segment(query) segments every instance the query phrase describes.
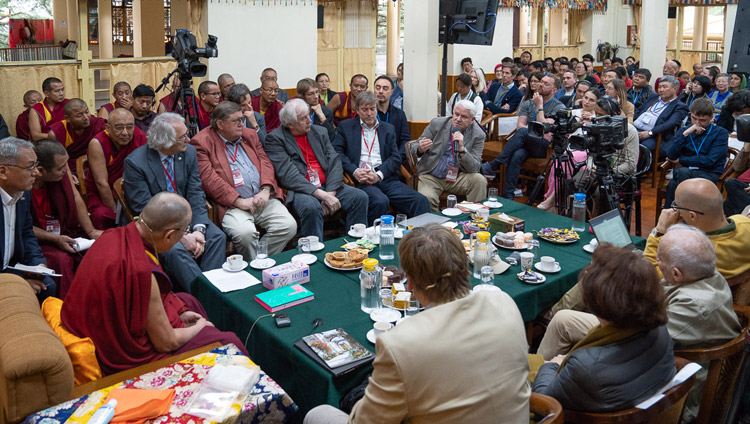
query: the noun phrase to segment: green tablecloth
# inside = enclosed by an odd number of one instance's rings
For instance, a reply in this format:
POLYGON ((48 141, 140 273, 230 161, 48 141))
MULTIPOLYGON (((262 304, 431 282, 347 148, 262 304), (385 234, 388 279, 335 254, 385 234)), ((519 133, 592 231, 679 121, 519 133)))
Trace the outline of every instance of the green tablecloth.
MULTIPOLYGON (((366 333, 373 327, 370 318, 360 310, 359 272, 334 272, 323 263, 325 253, 341 249, 343 238, 325 242, 326 248, 316 253, 319 261, 310 266, 311 281, 305 286, 315 294, 315 300, 283 310, 290 316, 292 326, 285 328, 276 328, 273 317, 262 317, 269 313, 255 301, 254 296, 266 289, 260 284, 237 292, 222 293, 201 275, 193 284, 193 294, 201 301, 213 323, 220 329, 235 332, 244 343, 253 323, 257 322, 246 344, 251 357, 269 376, 276 380, 295 401, 304 415, 312 407, 325 403, 337 406, 340 398, 371 372, 371 367, 366 367, 336 378, 292 345, 296 341, 312 332, 312 321, 316 318, 323 318, 326 324, 314 331, 343 328, 365 346, 374 350, 374 346, 366 340, 366 333)), ((519 281, 515 274, 520 272, 520 265, 513 266, 495 280, 496 285, 513 297, 525 321, 531 321, 542 311, 551 306, 576 283, 578 272, 589 263, 591 255, 581 248, 594 237, 586 231, 578 242, 568 245, 557 245, 540 240, 539 256, 553 256, 561 265, 562 270, 556 274, 548 274, 546 283, 539 285, 528 285, 519 281)), ((526 232, 546 227, 569 228, 572 220, 515 202, 503 200, 504 206, 491 212, 501 211, 526 220, 526 232)), ((288 262, 297 252, 287 251, 274 256, 277 264, 288 262)), ((261 272, 248 268, 248 272, 261 280, 261 272)), ((399 265, 397 259, 381 262, 386 265, 399 265)), ((452 219, 458 221, 469 219, 469 214, 465 214, 452 219)), ((503 259, 512 252, 500 249, 500 254, 503 259)), ((644 240, 634 238, 636 244, 643 245, 644 240)), ((377 258, 377 247, 369 256, 377 258)), ((472 277, 472 286, 480 282, 472 277)))

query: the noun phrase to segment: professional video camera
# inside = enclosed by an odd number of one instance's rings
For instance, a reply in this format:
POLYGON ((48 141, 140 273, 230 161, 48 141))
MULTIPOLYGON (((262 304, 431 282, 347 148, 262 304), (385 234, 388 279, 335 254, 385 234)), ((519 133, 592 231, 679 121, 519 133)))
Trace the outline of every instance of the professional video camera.
POLYGON ((586 150, 590 153, 595 154, 611 154, 624 147, 624 138, 627 133, 627 118, 623 116, 604 116, 597 118, 593 118, 591 123, 586 123, 582 125, 583 131, 583 135, 577 135, 569 137, 569 142, 572 149, 577 150, 586 150))
POLYGON ((206 76, 207 66, 199 61, 200 58, 210 58, 218 56, 217 37, 212 35, 208 35, 208 40, 205 47, 201 48, 197 47, 195 36, 188 29, 180 29, 176 31, 174 38, 174 48, 172 52, 172 57, 178 61, 178 71, 181 76, 189 74, 189 78, 206 76))
POLYGON ((575 116, 573 116, 570 110, 565 109, 563 110, 558 110, 556 115, 552 118, 556 121, 553 123, 546 123, 535 121, 529 123, 529 131, 540 137, 547 133, 553 133, 553 136, 562 136, 570 134, 574 132, 583 125, 575 116))

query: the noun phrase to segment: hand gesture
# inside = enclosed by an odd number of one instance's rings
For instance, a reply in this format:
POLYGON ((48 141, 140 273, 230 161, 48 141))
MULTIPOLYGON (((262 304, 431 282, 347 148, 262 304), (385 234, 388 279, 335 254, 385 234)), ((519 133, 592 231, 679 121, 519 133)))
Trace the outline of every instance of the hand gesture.
POLYGON ((77 245, 75 240, 67 236, 63 235, 58 235, 56 241, 57 246, 62 250, 69 253, 76 253, 76 249, 73 247, 77 245))
POLYGON ((425 139, 420 139, 418 143, 418 150, 420 153, 424 153, 430 149, 433 143, 434 142, 430 139, 424 138, 425 139))
POLYGON ((543 99, 542 95, 538 92, 535 92, 533 96, 532 100, 537 109, 543 108, 543 99))

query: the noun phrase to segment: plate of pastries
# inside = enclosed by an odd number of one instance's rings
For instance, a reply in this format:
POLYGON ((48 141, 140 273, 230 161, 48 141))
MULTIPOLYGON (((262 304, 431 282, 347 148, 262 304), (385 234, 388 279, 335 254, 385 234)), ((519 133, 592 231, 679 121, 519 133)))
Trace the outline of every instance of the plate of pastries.
POLYGON ((369 257, 367 251, 353 249, 348 251, 338 251, 326 253, 324 261, 325 265, 335 270, 344 271, 360 270, 363 266, 363 261, 369 257))

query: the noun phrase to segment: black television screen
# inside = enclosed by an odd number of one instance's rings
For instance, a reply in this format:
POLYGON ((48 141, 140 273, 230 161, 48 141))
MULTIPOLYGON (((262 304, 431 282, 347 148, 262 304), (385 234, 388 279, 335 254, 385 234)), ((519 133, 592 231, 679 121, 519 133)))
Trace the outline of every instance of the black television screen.
POLYGON ((440 30, 439 39, 440 43, 459 44, 491 45, 494 33, 498 10, 498 0, 440 0, 440 30))

